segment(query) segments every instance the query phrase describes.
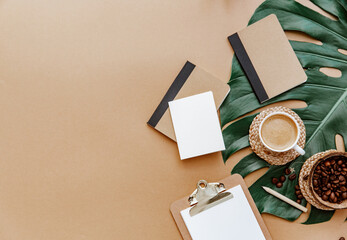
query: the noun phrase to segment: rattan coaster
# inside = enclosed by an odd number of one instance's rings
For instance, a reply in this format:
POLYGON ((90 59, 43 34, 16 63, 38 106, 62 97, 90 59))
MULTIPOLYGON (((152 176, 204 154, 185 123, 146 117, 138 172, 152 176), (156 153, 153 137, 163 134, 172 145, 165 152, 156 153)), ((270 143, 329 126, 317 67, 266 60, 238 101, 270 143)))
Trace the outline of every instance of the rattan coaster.
POLYGON ((293 149, 286 152, 279 153, 271 151, 264 146, 261 142, 259 136, 259 127, 263 119, 268 115, 274 112, 284 112, 290 115, 295 118, 300 128, 300 137, 298 142, 298 146, 302 148, 305 146, 306 134, 304 123, 301 119, 295 112, 288 108, 279 106, 281 107, 276 107, 268 109, 262 112, 255 117, 250 127, 249 134, 249 139, 250 145, 253 151, 261 158, 273 165, 283 165, 297 158, 300 154, 293 149))
POLYGON ((310 187, 310 174, 314 166, 319 160, 327 155, 338 151, 334 150, 329 150, 327 151, 318 153, 312 156, 308 159, 306 160, 301 169, 299 176, 299 183, 301 191, 305 199, 312 205, 319 209, 324 210, 333 210, 335 209, 329 207, 322 204, 313 196, 312 191, 310 187))

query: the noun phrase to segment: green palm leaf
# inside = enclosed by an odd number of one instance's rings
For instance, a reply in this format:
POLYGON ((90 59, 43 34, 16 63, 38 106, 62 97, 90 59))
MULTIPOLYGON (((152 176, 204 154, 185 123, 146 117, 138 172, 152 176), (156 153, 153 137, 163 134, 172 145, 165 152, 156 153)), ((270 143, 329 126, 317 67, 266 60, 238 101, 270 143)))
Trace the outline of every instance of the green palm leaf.
MULTIPOLYGON (((338 49, 347 49, 347 0, 311 0, 317 6, 337 17, 337 21, 328 18, 294 1, 284 0, 269 0, 260 5, 249 22, 249 25, 271 14, 276 14, 284 30, 294 30, 303 32, 321 41, 324 45, 318 45, 311 43, 291 41, 292 46, 302 65, 306 70, 308 81, 304 84, 274 98, 263 104, 259 103, 251 87, 236 58, 233 59, 232 74, 229 83, 231 91, 220 110, 221 120, 223 126, 245 114, 272 103, 288 100, 302 100, 307 103, 307 107, 293 110, 303 119, 307 133, 307 139, 305 148, 306 154, 285 166, 271 166, 254 154, 250 154, 241 160, 233 169, 231 173, 240 173, 243 177, 254 171, 265 167, 269 167, 268 171, 251 186, 250 190, 260 212, 269 213, 293 221, 299 217, 302 212, 269 195, 262 190, 261 186, 274 187, 271 183, 271 177, 280 176, 286 167, 293 167, 298 174, 306 158, 316 153, 335 148, 335 135, 340 134, 345 140, 347 145, 347 56, 338 51, 338 49), (337 68, 343 73, 340 78, 329 77, 318 70, 322 67, 330 67, 337 68)), ((223 131, 226 149, 223 153, 224 163, 234 153, 249 146, 248 135, 249 127, 255 115, 242 118, 226 127, 223 131)), ((325 212, 312 207, 309 219, 304 223, 309 224, 327 221, 333 216, 333 211, 325 212)), ((294 186, 298 181, 287 181, 279 191, 289 197, 295 199, 294 186)))

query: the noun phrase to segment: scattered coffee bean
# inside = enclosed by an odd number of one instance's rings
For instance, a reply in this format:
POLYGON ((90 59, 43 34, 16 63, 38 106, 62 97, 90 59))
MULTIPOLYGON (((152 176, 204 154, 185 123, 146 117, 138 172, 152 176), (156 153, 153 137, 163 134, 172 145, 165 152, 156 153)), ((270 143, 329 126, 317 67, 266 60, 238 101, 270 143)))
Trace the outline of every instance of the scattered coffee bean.
POLYGON ((286 179, 286 177, 282 175, 279 180, 281 180, 279 181, 283 183, 286 179))
POLYGON ((296 174, 294 173, 290 175, 289 178, 292 182, 295 178, 296 180, 296 174))
POLYGON ((288 175, 291 173, 291 170, 288 168, 285 169, 285 174, 288 175))
MULTIPOLYGON (((347 170, 346 166, 347 162, 347 158, 344 156, 335 156, 327 159, 318 164, 316 168, 313 173, 313 178, 312 183, 314 191, 325 201, 328 201, 332 203, 341 203, 347 199, 347 185, 346 187, 347 170)), ((299 195, 296 193, 297 197, 299 195)))
POLYGON ((273 184, 277 184, 279 182, 277 178, 272 178, 272 182, 273 184))
POLYGON ((277 188, 281 188, 283 186, 282 182, 278 182, 276 185, 277 188))
POLYGON ((300 204, 302 199, 304 198, 299 186, 300 185, 296 185, 295 188, 295 194, 297 198, 296 202, 300 204))

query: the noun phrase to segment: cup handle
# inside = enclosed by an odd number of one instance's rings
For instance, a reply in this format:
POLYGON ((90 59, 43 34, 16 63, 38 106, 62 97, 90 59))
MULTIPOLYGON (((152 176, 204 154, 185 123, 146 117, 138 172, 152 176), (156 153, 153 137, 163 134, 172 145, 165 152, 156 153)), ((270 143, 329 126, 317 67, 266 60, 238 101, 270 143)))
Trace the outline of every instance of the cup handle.
POLYGON ((295 152, 296 151, 301 155, 305 155, 305 151, 300 147, 296 144, 294 147, 295 152))

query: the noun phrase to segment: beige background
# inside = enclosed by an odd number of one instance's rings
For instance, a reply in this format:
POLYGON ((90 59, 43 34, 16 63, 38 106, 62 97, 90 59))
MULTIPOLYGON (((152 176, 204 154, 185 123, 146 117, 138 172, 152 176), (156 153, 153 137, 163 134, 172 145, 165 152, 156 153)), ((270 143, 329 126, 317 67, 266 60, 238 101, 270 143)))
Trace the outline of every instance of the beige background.
MULTIPOLYGON (((150 0, 146 1, 46 0, 21 1, 17 0, 5 0, 0 2, 0 218, 0 239, 8 240, 75 239, 79 240, 144 239, 179 239, 180 235, 169 212, 171 202, 189 194, 198 179, 216 180, 228 176, 232 167, 248 150, 243 150, 224 165, 220 153, 184 161, 179 160, 176 144, 145 124, 184 62, 188 59, 227 82, 230 74, 232 51, 226 39, 228 35, 246 26, 248 20, 261 1, 229 0, 150 0)), ((346 236, 345 211, 339 211, 329 223, 307 226, 264 215, 264 219, 274 239, 337 239, 345 231, 346 236)), ((248 185, 255 180, 261 171, 246 178, 248 185)), ((298 222, 303 221, 307 216, 302 216, 298 222)))

